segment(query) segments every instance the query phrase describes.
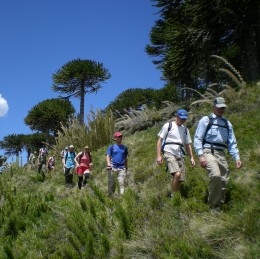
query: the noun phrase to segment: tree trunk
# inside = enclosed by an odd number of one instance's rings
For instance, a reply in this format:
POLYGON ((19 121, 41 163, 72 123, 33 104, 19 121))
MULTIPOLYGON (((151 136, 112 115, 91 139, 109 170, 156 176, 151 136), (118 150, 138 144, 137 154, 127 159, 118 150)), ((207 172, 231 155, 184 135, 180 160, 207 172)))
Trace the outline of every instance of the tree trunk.
POLYGON ((80 123, 83 124, 84 122, 84 104, 85 92, 84 81, 81 86, 81 90, 80 101, 80 123))
POLYGON ((256 5, 256 25, 254 26, 255 32, 256 47, 257 51, 257 55, 256 58, 257 56, 258 70, 258 78, 256 79, 260 80, 260 1, 258 0, 258 3, 256 5))
POLYGON ((246 40, 244 48, 243 67, 244 67, 247 80, 248 81, 256 81, 259 75, 259 67, 257 59, 257 48, 255 38, 255 31, 252 29, 254 28, 249 28, 248 35, 248 37, 244 40, 246 40))
POLYGON ((253 18, 253 22, 249 23, 250 26, 249 26, 245 29, 243 34, 242 51, 242 61, 243 73, 245 76, 247 81, 255 81, 259 79, 260 73, 260 21, 260 1, 258 0, 253 3, 253 5, 249 6, 248 18, 251 17, 253 18))

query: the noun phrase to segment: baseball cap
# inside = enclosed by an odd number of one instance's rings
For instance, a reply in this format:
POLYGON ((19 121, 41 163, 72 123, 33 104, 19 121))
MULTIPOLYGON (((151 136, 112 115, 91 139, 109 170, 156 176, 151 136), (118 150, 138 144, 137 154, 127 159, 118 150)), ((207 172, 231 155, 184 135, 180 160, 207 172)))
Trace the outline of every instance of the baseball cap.
POLYGON ((181 119, 187 119, 188 118, 188 114, 186 110, 182 109, 179 109, 177 112, 177 116, 181 119))
POLYGON ((89 145, 88 147, 87 145, 83 148, 88 149, 89 149, 89 145))
POLYGON ((218 97, 214 99, 214 106, 218 108, 227 107, 225 103, 225 99, 221 97, 218 97))
POLYGON ((120 132, 115 132, 114 135, 114 137, 118 137, 122 136, 122 133, 120 132))
POLYGON ((66 146, 65 149, 68 149, 68 146, 66 146))
POLYGON ((69 148, 74 148, 74 146, 72 145, 70 145, 69 148))

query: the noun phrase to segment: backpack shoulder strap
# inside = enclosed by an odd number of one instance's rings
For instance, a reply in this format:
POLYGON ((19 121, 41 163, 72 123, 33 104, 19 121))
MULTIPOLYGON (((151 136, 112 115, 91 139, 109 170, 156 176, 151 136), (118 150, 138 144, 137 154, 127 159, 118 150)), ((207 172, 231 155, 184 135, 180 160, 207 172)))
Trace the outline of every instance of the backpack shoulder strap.
MULTIPOLYGON (((224 120, 225 124, 225 128, 227 128, 227 133, 229 137, 229 135, 230 129, 228 124, 228 120, 227 119, 223 117, 222 119, 224 120)), ((227 137, 227 146, 229 144, 229 140, 227 137)))
POLYGON ((205 131, 204 137, 204 139, 206 135, 212 126, 213 125, 214 117, 213 119, 212 115, 209 115, 207 116, 209 121, 205 131))
POLYGON ((229 133, 230 128, 229 130, 228 120, 226 118, 222 117, 222 118, 225 123, 225 126, 227 129, 229 133))
POLYGON ((172 127, 172 123, 170 120, 168 127, 167 133, 164 139, 166 142, 166 140, 168 136, 168 134, 172 127))
POLYGON ((184 132, 186 136, 188 133, 188 129, 185 125, 184 128, 184 132))

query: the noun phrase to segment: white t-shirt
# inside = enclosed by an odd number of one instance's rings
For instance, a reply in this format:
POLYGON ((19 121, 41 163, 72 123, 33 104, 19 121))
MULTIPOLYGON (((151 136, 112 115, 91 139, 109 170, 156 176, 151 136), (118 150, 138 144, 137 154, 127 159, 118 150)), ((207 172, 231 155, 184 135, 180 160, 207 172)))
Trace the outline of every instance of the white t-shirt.
MULTIPOLYGON (((166 136, 167 135, 166 143, 171 142, 182 143, 183 145, 187 144, 191 144, 192 142, 189 131, 185 126, 181 125, 182 126, 177 126, 176 121, 172 122, 172 126, 167 136, 168 131, 169 123, 164 124, 164 125, 158 134, 159 138, 165 139, 166 136)), ((178 157, 184 156, 181 150, 181 146, 177 144, 168 144, 169 145, 165 145, 164 150, 166 152, 172 153, 174 155, 178 157)))

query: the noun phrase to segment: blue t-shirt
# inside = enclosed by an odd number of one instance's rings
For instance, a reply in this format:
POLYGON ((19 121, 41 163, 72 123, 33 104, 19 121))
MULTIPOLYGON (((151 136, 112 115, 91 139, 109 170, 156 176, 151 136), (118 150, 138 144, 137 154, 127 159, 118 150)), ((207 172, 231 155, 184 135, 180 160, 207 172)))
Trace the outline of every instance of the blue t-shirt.
POLYGON ((125 161, 128 155, 128 150, 126 146, 122 145, 112 144, 114 145, 109 146, 107 150, 106 155, 108 155, 111 157, 112 161, 112 167, 115 168, 125 168, 125 161))
POLYGON ((66 168, 73 168, 75 167, 75 163, 74 158, 76 157, 76 153, 74 152, 70 152, 68 151, 65 158, 65 164, 66 168))

